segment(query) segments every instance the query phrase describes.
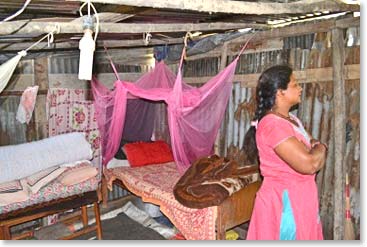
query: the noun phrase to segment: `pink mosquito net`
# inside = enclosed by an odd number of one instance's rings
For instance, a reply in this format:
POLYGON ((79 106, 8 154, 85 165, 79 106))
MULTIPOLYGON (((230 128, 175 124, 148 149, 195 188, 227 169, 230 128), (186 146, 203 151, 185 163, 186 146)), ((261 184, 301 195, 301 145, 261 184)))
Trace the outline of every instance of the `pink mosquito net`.
POLYGON ((164 101, 167 106, 168 123, 172 150, 177 167, 180 174, 184 173, 196 159, 213 154, 213 148, 216 136, 223 118, 232 89, 233 78, 236 66, 239 56, 222 71, 199 88, 193 87, 185 83, 182 79, 181 69, 183 58, 182 56, 178 71, 178 75, 176 77, 165 64, 164 62, 157 63, 154 69, 140 78, 139 80, 134 83, 119 79, 116 70, 111 62, 117 78, 112 91, 107 88, 94 78, 92 80, 92 89, 97 120, 102 139, 102 147, 103 165, 106 165, 114 156, 119 148, 125 124, 129 120, 126 116, 128 99, 143 99, 151 101, 164 101))

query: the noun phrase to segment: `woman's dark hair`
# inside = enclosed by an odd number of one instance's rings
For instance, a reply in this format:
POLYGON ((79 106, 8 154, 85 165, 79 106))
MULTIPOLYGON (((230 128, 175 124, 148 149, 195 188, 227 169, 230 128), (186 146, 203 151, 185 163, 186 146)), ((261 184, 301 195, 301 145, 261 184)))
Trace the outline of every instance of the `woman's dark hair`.
MULTIPOLYGON (((267 69, 260 75, 256 89, 256 101, 257 105, 253 121, 258 121, 258 123, 275 104, 276 94, 278 89, 286 90, 290 81, 290 77, 293 71, 289 66, 285 65, 277 65, 271 67, 267 69)), ((252 125, 247 132, 244 139, 244 150, 247 157, 247 161, 253 164, 258 164, 258 151, 255 138, 256 128, 252 125)))

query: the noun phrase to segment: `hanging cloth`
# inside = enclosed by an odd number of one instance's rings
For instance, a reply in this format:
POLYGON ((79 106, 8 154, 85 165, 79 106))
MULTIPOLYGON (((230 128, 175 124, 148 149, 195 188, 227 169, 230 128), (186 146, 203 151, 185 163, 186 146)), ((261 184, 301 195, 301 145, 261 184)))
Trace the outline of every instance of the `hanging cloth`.
POLYGON ((59 33, 60 31, 60 26, 56 25, 54 30, 50 32, 26 49, 19 52, 16 56, 4 63, 0 65, 0 93, 2 92, 8 83, 15 69, 21 58, 27 55, 27 51, 31 49, 37 45, 43 40, 47 38, 48 40, 48 44, 52 43, 54 38, 53 38, 54 33, 59 33))
POLYGON ((32 87, 27 87, 25 91, 23 93, 20 100, 20 104, 19 104, 17 113, 16 118, 19 122, 28 124, 32 116, 35 105, 38 90, 39 86, 34 86, 32 87))
POLYGON ((13 73, 21 58, 27 54, 26 51, 20 51, 22 52, 18 52, 18 54, 9 60, 0 65, 0 93, 2 92, 7 85, 13 73))
POLYGON ((199 158, 213 154, 213 150, 214 142, 224 115, 232 89, 233 78, 237 62, 246 45, 245 45, 238 56, 223 70, 211 79, 200 88, 193 87, 185 83, 182 78, 182 74, 181 70, 185 51, 183 51, 181 58, 177 76, 174 75, 163 61, 157 64, 155 68, 150 72, 141 77, 137 82, 133 83, 121 80, 117 80, 114 85, 114 89, 111 91, 103 85, 95 78, 92 79, 92 89, 97 120, 102 138, 102 144, 103 164, 106 165, 117 152, 123 133, 124 123, 130 119, 126 119, 127 98, 141 98, 153 101, 163 101, 167 104, 168 120, 172 150, 179 173, 183 174, 193 162, 199 158))

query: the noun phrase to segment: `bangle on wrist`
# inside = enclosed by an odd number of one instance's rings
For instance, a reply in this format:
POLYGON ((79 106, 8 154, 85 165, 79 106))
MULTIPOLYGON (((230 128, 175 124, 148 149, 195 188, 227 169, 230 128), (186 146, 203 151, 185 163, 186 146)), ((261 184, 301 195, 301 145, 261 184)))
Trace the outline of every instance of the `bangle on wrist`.
POLYGON ((325 147, 326 151, 328 151, 328 146, 324 143, 319 143, 325 147))
POLYGON ((328 151, 328 148, 326 144, 319 142, 315 143, 312 147, 313 149, 316 145, 320 145, 324 146, 326 151, 328 151))
POLYGON ((317 145, 321 143, 318 141, 318 140, 312 139, 314 142, 312 143, 311 148, 313 148, 317 145))

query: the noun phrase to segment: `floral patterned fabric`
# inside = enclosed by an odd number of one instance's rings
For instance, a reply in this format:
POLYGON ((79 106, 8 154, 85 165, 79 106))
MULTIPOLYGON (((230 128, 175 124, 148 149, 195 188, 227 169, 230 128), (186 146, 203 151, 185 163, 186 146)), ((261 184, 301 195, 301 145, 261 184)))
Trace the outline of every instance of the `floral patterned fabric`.
POLYGON ((48 91, 46 106, 47 108, 47 113, 49 120, 49 136, 53 136, 66 133, 75 132, 84 132, 88 141, 92 146, 94 158, 92 162, 95 166, 100 166, 101 154, 100 142, 101 142, 100 134, 97 125, 93 101, 87 100, 88 90, 80 89, 71 89, 53 88, 48 91))
MULTIPOLYGON (((29 199, 25 201, 9 204, 4 206, 0 206, 0 214, 6 213, 15 210, 27 207, 28 206, 38 204, 44 202, 50 201, 54 199, 63 198, 82 193, 92 191, 97 189, 98 184, 100 180, 99 175, 80 183, 73 185, 69 186, 65 186, 56 179, 52 182, 38 191, 37 193, 31 194, 29 195, 29 199)), ((65 172, 69 170, 75 169, 78 167, 87 166, 87 163, 83 163, 74 167, 68 167, 65 172)))
POLYGON ((149 202, 159 205, 161 210, 171 221, 184 236, 189 240, 216 240, 215 229, 215 225, 217 214, 217 207, 210 207, 202 209, 194 209, 185 207, 176 200, 173 194, 173 188, 180 177, 174 162, 138 167, 134 168, 128 167, 119 167, 111 169, 104 169, 104 174, 108 182, 108 186, 111 191, 112 184, 115 179, 121 180, 131 192, 141 197, 143 201, 149 202))
POLYGON ((15 192, 21 190, 23 188, 19 180, 14 180, 12 181, 11 181, 3 183, 0 184, 0 194, 2 193, 6 193, 15 192))

